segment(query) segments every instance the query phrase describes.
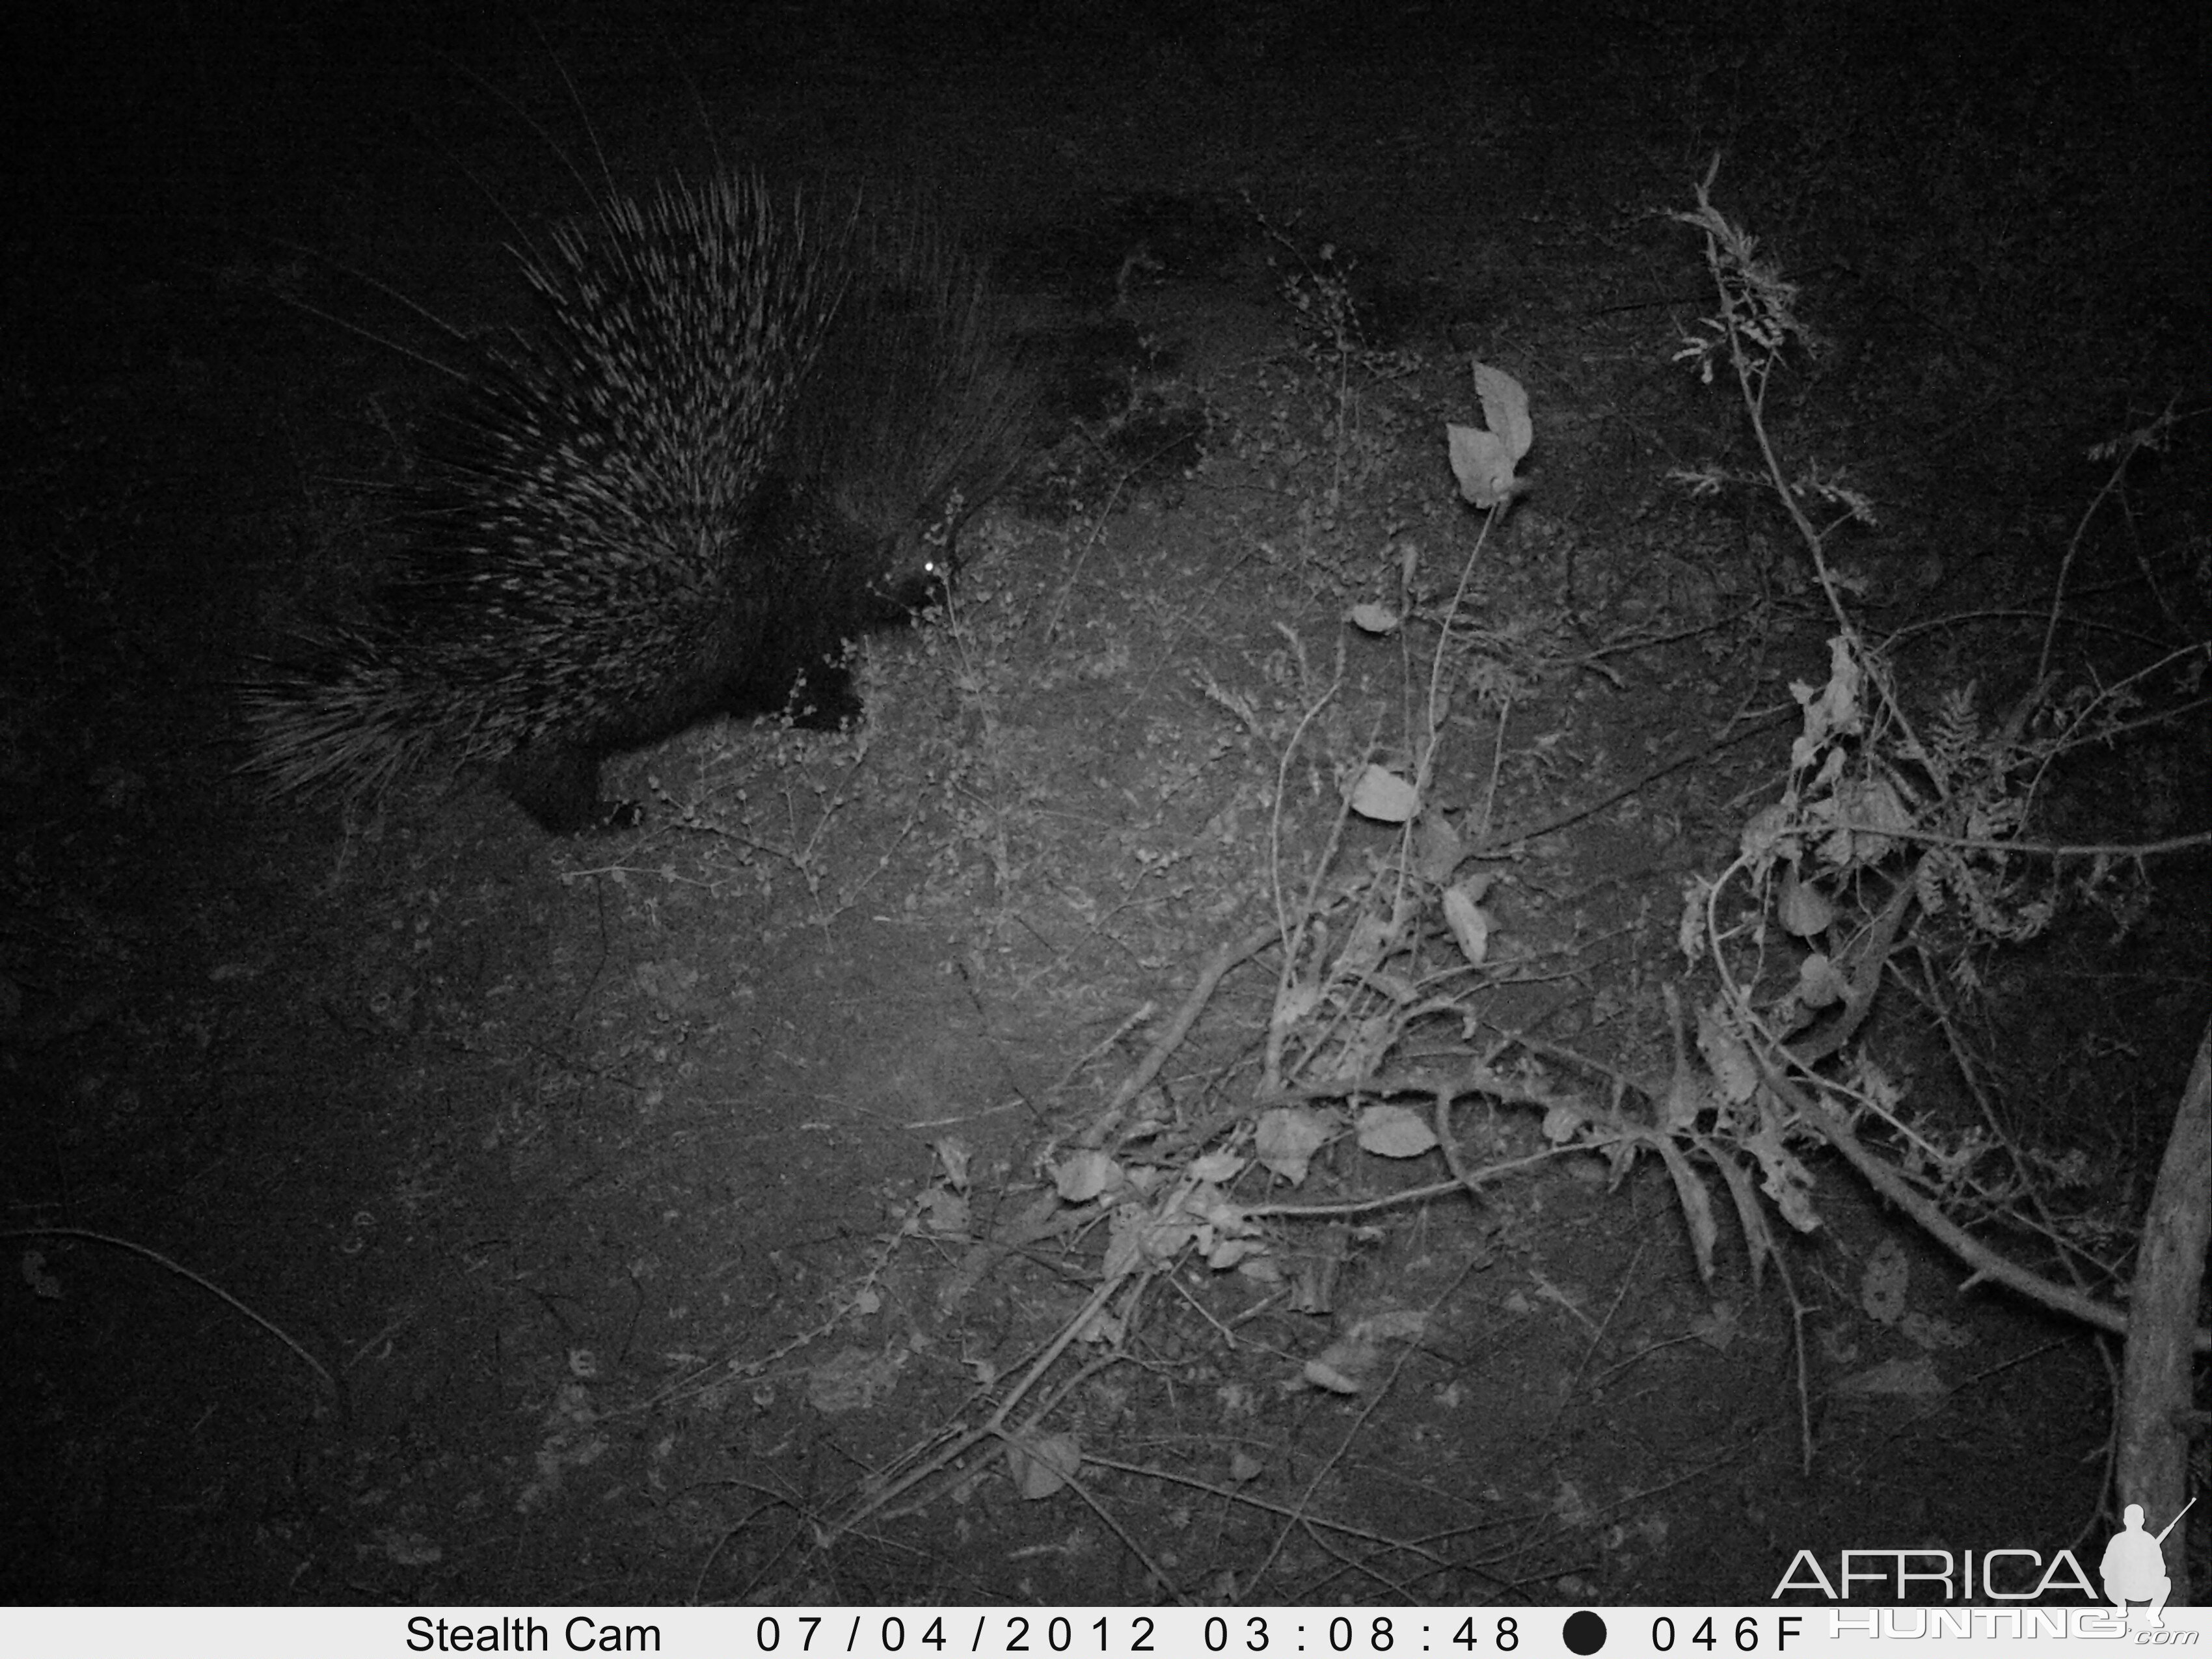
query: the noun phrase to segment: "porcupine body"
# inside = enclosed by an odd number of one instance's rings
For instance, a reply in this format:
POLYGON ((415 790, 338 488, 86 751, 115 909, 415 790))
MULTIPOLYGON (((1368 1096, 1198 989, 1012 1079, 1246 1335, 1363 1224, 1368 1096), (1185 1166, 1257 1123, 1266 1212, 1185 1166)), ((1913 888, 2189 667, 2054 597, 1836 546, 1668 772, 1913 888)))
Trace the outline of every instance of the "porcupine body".
POLYGON ((833 726, 858 711, 841 654, 844 642, 924 603, 947 574, 958 522, 1006 481, 1020 457, 1029 411, 1022 378, 991 337, 977 267, 920 204, 827 213, 778 196, 754 175, 735 175, 607 204, 521 264, 543 313, 538 331, 487 356, 426 447, 428 486, 404 573, 380 592, 369 624, 321 641, 306 667, 263 680, 248 696, 258 767, 284 789, 373 799, 407 774, 483 767, 544 826, 559 833, 635 823, 636 809, 600 799, 600 761, 715 714, 789 711, 804 724, 833 726))

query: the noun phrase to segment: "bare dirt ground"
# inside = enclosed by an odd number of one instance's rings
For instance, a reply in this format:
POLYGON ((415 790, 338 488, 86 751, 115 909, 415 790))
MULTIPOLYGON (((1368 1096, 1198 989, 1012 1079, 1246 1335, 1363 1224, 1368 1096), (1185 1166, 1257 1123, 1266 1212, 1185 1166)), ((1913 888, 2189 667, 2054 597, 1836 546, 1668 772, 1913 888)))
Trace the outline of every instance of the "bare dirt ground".
MULTIPOLYGON (((1733 1119, 1714 963, 1750 945, 1690 937, 1684 908, 1784 793, 1837 618, 1759 468, 1742 399, 1676 356, 1717 302, 1689 210, 1717 149, 1716 202, 1780 258, 1824 344, 1775 380, 1766 426, 1877 503, 1826 551, 1911 711, 1978 755, 2034 682, 2051 616, 2065 687, 2148 673, 2112 742, 2057 753, 2029 805, 1979 833, 2173 848, 1935 913, 1935 886, 1832 1074, 1904 1102, 1866 1133, 1980 1240, 2112 1304, 2211 994, 2207 829, 2203 422, 2126 477, 2127 515, 2089 516, 2112 467, 2082 453, 2206 392, 2202 132, 2170 112, 2203 67, 2202 36, 2085 40, 2054 12, 1962 65, 1970 17, 1904 31, 1872 9, 1787 38, 1751 10, 1589 6, 1522 23, 1392 9, 1258 5, 602 16, 443 38, 179 40, 223 86, 283 88, 243 136, 156 53, 82 71, 114 129, 9 261, 7 862, 0 884, 6 1432, 0 1589, 23 1601, 1763 1602, 1803 1551, 2102 1547, 2116 1341, 1985 1283, 1864 1188, 1801 1122, 1768 1141, 1733 1119), (551 841, 478 780, 409 788, 373 819, 267 799, 241 777, 230 686, 378 544, 434 375, 278 297, 405 333, 363 271, 471 329, 516 319, 507 226, 579 208, 563 150, 623 188, 725 159, 927 181, 1001 247, 1000 280, 1055 393, 1031 473, 975 527, 951 611, 864 647, 867 721, 834 737, 741 722, 694 731, 613 769, 650 814, 635 835, 551 841), (1534 438, 1510 512, 1486 515, 1454 489, 1443 426, 1479 421, 1474 359, 1525 387, 1534 438), (1344 810, 1368 765, 1423 784, 1413 826, 1344 810), (1752 474, 1704 497, 1675 474, 1752 474)), ((1895 851, 1826 889, 1844 965, 1904 878, 1895 851)), ((1799 974, 1804 940, 1772 927, 1760 1006, 1799 974)))

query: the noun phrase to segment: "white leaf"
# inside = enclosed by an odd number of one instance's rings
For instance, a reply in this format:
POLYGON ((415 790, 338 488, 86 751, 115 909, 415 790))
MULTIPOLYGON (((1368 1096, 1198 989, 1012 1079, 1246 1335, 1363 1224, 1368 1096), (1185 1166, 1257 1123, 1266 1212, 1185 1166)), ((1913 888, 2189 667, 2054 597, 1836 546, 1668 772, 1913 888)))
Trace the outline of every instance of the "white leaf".
POLYGON ((1547 1141, 1555 1146, 1564 1145, 1579 1133, 1589 1121, 1589 1115, 1582 1108, 1568 1103, 1558 1103, 1547 1107, 1542 1124, 1542 1133, 1547 1141))
POLYGON ((1781 848, 1793 816, 1787 805, 1778 803, 1764 808, 1746 823, 1740 840, 1740 849, 1745 857, 1757 860, 1767 858, 1781 848))
POLYGON ((1419 808, 1419 793, 1410 781, 1371 763, 1365 767, 1352 787, 1350 804, 1355 812, 1375 822, 1402 823, 1414 817, 1419 808))
POLYGON ((1340 1395, 1356 1395, 1360 1393, 1360 1383, 1340 1370, 1318 1358, 1307 1361, 1303 1369, 1304 1378, 1309 1383, 1317 1388, 1340 1395))
POLYGON ((1006 1450, 1008 1469, 1022 1498, 1033 1501, 1052 1497, 1079 1473, 1081 1460, 1079 1441, 1071 1434, 1037 1437, 1024 1437, 1009 1441, 1006 1450))
MULTIPOLYGON (((1448 880, 1467 854, 1466 844, 1442 813, 1425 812, 1415 824, 1415 860, 1419 873, 1430 881, 1439 883, 1448 880)), ((1488 890, 1493 878, 1486 872, 1474 876, 1460 884, 1472 900, 1479 900, 1488 890)))
POLYGON ((1498 505, 1513 494, 1518 482, 1513 471, 1513 464, 1496 435, 1480 428, 1447 423, 1449 459, 1463 500, 1484 509, 1498 505))
POLYGON ((1474 366, 1474 374, 1486 425, 1499 438, 1508 454, 1510 465, 1525 456, 1533 443, 1533 428, 1528 414, 1527 392, 1511 374, 1478 362, 1474 366))
POLYGON ((1802 962, 1795 996, 1799 1004, 1808 1010, 1824 1008, 1847 999, 1850 988, 1848 981, 1826 955, 1815 952, 1802 962))
POLYGON ((1243 1171, 1245 1161, 1240 1155, 1231 1152, 1221 1151, 1206 1154, 1194 1160, 1188 1167, 1192 1176, 1201 1182, 1224 1185, 1243 1171))
POLYGON ((1488 430, 1448 423, 1448 445, 1452 467, 1463 499, 1480 507, 1492 507, 1509 499, 1522 485, 1514 472, 1515 465, 1528 452, 1534 439, 1525 391, 1511 375, 1479 362, 1473 366, 1477 391, 1488 430))
POLYGON ((1835 912, 1832 904, 1814 883, 1800 879, 1794 864, 1783 869, 1778 907, 1778 919, 1785 929, 1799 938, 1809 939, 1825 931, 1834 921, 1835 912))
POLYGON ((1254 1149, 1261 1163, 1273 1174, 1294 1187, 1304 1182, 1312 1155, 1328 1140, 1331 1129, 1328 1120, 1320 1113, 1303 1107, 1272 1109, 1262 1114, 1256 1127, 1254 1149))
POLYGON ((1486 961, 1490 922, 1486 915, 1467 890, 1466 883, 1446 888, 1442 894, 1442 903, 1446 921, 1466 960, 1471 965, 1480 967, 1486 961))
POLYGON ((1289 1030, 1303 1019, 1317 1006, 1321 994, 1320 987, 1310 981, 1298 980, 1280 990, 1271 1018, 1271 1027, 1278 1030, 1289 1030))
POLYGON ((1073 1204, 1085 1203, 1119 1182, 1120 1171, 1111 1158, 1101 1151, 1083 1151, 1063 1161, 1055 1170, 1056 1189, 1062 1200, 1073 1204))
POLYGON ((970 1207, 966 1198, 949 1188, 941 1186, 933 1188, 926 1195, 920 1206, 919 1219, 930 1235, 943 1237, 963 1237, 969 1232, 971 1217, 970 1207))
POLYGON ((1355 605, 1348 614, 1349 620, 1364 632, 1372 635, 1386 635, 1396 631, 1401 619, 1395 609, 1379 602, 1370 601, 1355 605))
POLYGON ((1140 1231, 1139 1242, 1144 1258, 1153 1266, 1167 1267, 1207 1230, 1194 1222, 1162 1222, 1150 1223, 1140 1231))
POLYGON ((1659 1136, 1655 1142, 1666 1169, 1674 1182, 1678 1201, 1692 1244, 1694 1261, 1705 1283, 1711 1285, 1714 1273, 1714 1255, 1718 1232, 1709 1194, 1672 1136, 1659 1136))
POLYGON ((1234 1238, 1217 1241, 1206 1254, 1206 1265, 1211 1268, 1219 1271, 1245 1267, 1251 1258, 1270 1254, 1270 1247, 1265 1240, 1234 1238))
POLYGON ((1357 1138, 1361 1147, 1370 1153, 1389 1158, 1407 1158, 1423 1155, 1437 1145, 1433 1130, 1425 1118, 1404 1107, 1382 1104, 1362 1111, 1358 1120, 1357 1138))
MULTIPOLYGON (((1838 786, 1836 804, 1842 813, 1855 823, 1902 832, 1913 828, 1913 818, 1893 785, 1886 779, 1838 786)), ((1850 851, 1853 862, 1875 864, 1887 858, 1894 845, 1890 837, 1863 829, 1853 833, 1850 851)))

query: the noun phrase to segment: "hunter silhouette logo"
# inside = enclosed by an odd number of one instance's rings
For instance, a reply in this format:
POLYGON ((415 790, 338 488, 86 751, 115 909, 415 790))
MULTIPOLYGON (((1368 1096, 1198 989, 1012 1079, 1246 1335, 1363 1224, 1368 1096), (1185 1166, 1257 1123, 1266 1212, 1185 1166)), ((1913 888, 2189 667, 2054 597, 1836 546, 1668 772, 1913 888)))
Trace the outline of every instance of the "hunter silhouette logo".
POLYGON ((2107 1596, 2124 1617, 2131 1618, 2130 1601, 2148 1601, 2142 1620, 2145 1629, 2164 1629, 2161 1613, 2171 1590, 2171 1580, 2166 1573, 2161 1551, 2162 1540, 2196 1500, 2192 1497, 2154 1538, 2145 1531, 2143 1506, 2132 1503, 2124 1508, 2124 1528, 2110 1539, 2100 1561, 2100 1573, 2107 1596))

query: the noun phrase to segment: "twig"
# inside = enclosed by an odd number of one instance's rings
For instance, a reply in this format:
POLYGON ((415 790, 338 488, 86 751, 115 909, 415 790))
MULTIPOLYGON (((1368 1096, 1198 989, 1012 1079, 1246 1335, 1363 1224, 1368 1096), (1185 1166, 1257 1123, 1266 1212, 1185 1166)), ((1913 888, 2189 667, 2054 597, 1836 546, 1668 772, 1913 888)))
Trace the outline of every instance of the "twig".
MULTIPOLYGON (((1983 1279, 1993 1279, 2033 1300, 2101 1329, 2124 1336, 2130 1328, 2129 1315, 2124 1310, 2057 1284, 2007 1259, 1966 1231, 1860 1141, 1840 1115, 1784 1074, 1763 1045, 1753 1045, 1764 1079, 1801 1118, 1817 1130, 1881 1195, 1899 1207, 1973 1272, 1958 1289, 1962 1293, 1983 1279)), ((2212 1352, 2212 1329, 2198 1328, 2190 1340, 2196 1353, 2212 1352)))
POLYGON ((343 1410, 346 1396, 334 1375, 311 1352, 277 1325, 212 1281, 157 1251, 127 1239, 88 1229, 64 1226, 40 1226, 0 1231, 0 1238, 53 1237, 75 1239, 110 1246, 142 1256, 208 1291, 279 1340, 307 1364, 321 1381, 334 1403, 343 1410))

